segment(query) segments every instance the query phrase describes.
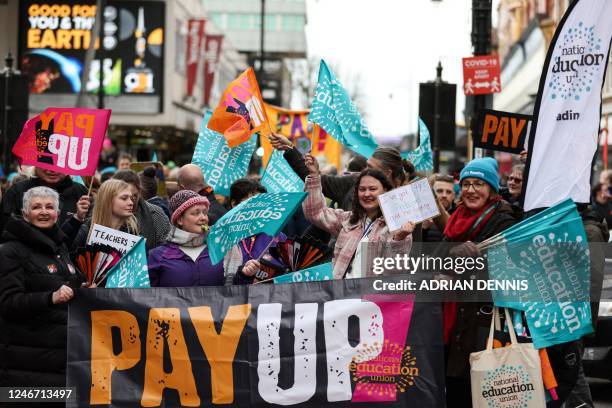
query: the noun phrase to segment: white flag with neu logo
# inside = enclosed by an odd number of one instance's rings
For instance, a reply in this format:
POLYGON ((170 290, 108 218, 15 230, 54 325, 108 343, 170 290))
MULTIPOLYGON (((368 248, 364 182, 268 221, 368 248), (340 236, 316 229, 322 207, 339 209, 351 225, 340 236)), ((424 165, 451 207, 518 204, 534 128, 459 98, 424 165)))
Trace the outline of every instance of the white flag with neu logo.
POLYGON ((590 178, 592 161, 596 152, 600 122, 602 87, 605 75, 612 36, 612 0, 576 0, 570 6, 559 24, 547 53, 534 110, 533 123, 529 139, 528 173, 525 191, 524 209, 528 211, 535 208, 548 207, 569 198, 579 203, 588 203, 590 199, 590 178))

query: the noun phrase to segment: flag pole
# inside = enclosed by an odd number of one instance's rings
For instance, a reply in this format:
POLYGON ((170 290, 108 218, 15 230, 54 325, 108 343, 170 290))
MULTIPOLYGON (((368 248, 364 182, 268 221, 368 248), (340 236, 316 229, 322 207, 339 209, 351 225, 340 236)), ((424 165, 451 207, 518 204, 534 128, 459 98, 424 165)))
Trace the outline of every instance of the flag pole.
POLYGON ((95 174, 91 176, 91 179, 89 185, 87 196, 90 197, 94 179, 95 178, 95 174))

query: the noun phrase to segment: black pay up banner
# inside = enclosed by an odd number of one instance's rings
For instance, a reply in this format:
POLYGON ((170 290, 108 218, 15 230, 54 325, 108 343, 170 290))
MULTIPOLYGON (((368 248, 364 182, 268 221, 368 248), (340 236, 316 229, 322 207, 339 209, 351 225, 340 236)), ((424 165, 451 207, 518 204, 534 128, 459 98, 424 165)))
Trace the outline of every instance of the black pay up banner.
POLYGON ((126 407, 135 406, 275 406, 334 407, 363 403, 372 406, 398 407, 407 405, 427 407, 443 406, 444 392, 441 307, 437 304, 415 302, 414 295, 376 293, 372 288, 373 278, 291 284, 220 287, 130 289, 80 289, 69 310, 67 386, 76 388, 77 399, 72 406, 105 405, 126 407))
POLYGON ((517 154, 526 149, 525 140, 529 130, 532 116, 485 109, 480 112, 474 136, 474 146, 491 150, 502 151, 517 154))

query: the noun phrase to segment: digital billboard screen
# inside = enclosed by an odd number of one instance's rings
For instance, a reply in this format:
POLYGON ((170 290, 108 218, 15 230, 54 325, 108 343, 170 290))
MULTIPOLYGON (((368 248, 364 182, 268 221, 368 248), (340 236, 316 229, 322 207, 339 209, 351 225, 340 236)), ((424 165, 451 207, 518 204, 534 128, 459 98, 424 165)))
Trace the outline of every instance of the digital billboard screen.
POLYGON ((104 76, 103 85, 104 93, 109 96, 146 95, 161 97, 163 84, 165 3, 158 1, 107 1, 103 14, 103 24, 101 36, 96 43, 96 56, 83 83, 81 79, 86 53, 92 38, 96 12, 95 1, 42 1, 21 0, 19 12, 19 51, 20 69, 29 79, 30 94, 78 94, 83 86, 87 93, 97 93, 99 85, 101 57, 104 76))

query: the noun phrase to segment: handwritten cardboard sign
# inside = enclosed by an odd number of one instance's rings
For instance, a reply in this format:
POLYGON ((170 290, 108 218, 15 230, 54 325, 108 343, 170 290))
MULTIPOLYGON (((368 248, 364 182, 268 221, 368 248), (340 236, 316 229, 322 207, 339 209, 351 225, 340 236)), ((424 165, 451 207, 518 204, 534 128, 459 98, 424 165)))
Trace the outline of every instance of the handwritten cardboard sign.
POLYGON ((401 228, 402 225, 409 221, 419 223, 428 219, 436 217, 440 214, 436 202, 435 198, 427 179, 423 178, 404 186, 400 187, 378 196, 379 203, 390 231, 395 231, 401 228))
POLYGON ((111 228, 103 226, 98 224, 94 224, 91 233, 87 242, 88 245, 97 244, 101 244, 110 246, 118 250, 121 254, 125 255, 141 238, 140 236, 130 234, 111 228))

